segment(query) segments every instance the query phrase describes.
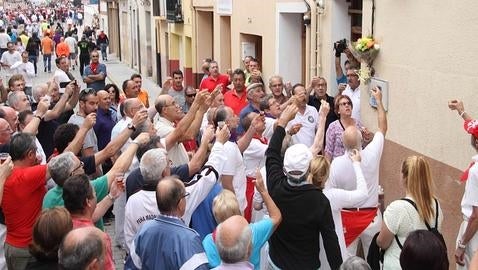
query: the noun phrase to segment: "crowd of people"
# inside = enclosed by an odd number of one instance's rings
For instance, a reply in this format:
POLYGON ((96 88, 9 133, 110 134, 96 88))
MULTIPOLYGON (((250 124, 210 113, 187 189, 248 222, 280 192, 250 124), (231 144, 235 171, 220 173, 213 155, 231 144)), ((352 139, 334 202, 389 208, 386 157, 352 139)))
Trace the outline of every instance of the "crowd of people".
MULTIPOLYGON (((0 85, 0 189, 1 203, 0 236, 5 244, 0 247, 0 269, 115 269, 113 250, 115 245, 125 251, 124 269, 448 269, 447 249, 441 234, 444 215, 434 189, 428 161, 422 156, 410 156, 401 163, 401 180, 405 197, 390 203, 382 214, 379 206, 379 169, 388 125, 380 88, 371 88, 371 95, 376 101, 377 129, 374 133, 362 125, 360 117, 361 84, 354 57, 346 50, 347 62, 342 70, 341 53, 336 54, 337 95, 331 97, 326 78, 314 76, 308 84, 285 82, 280 74, 263 79, 258 60, 250 56, 244 58, 243 67, 220 74, 218 61, 205 59, 202 66, 204 74, 198 89, 185 84, 182 70, 174 70, 164 83, 160 94, 150 100, 140 74, 134 74, 120 86, 106 83, 107 73, 107 54, 108 38, 104 32, 83 25, 81 12, 44 11, 40 8, 21 16, 12 12, 3 14, 8 20, 0 24, 1 69, 9 86, 0 85), (115 233, 113 238, 104 231, 104 216, 113 207, 115 233), (38 84, 32 80, 39 72, 50 73, 52 57, 56 68, 48 81, 38 84), (16 22, 13 29, 22 29, 14 39, 9 30, 12 19, 16 22), (70 70, 80 70, 81 79, 75 77, 70 70), (36 60, 43 54, 43 65, 36 60)), ((463 178, 466 183, 462 204, 464 220, 457 237, 455 259, 461 270, 478 265, 476 227, 478 208, 476 198, 477 166, 474 162, 463 178)), ((448 103, 465 121, 465 130, 472 135, 472 147, 478 151, 478 121, 467 114, 461 101, 453 100, 448 103)))

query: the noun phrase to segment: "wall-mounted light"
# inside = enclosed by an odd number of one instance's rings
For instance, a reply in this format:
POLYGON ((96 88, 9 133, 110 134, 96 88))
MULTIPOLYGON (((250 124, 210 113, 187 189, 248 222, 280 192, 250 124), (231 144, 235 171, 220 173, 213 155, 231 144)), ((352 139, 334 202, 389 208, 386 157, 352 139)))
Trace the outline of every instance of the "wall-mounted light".
POLYGON ((317 5, 321 8, 323 9, 325 5, 324 0, 316 0, 317 5))
POLYGON ((310 25, 311 22, 310 13, 305 13, 303 17, 303 22, 305 26, 310 25))

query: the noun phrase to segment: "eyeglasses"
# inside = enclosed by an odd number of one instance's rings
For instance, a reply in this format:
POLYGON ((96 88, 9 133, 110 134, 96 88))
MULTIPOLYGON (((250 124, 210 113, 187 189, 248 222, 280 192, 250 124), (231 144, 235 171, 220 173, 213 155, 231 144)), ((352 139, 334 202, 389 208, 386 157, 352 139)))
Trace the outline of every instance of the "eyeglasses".
POLYGON ((181 200, 181 199, 185 198, 191 194, 189 192, 185 192, 185 193, 181 195, 179 199, 177 204, 179 204, 181 200))
POLYGON ((79 170, 79 169, 84 167, 84 162, 80 161, 79 167, 78 165, 70 174, 71 177, 75 171, 79 170))
POLYGON ((196 96, 195 92, 194 94, 187 94, 186 97, 195 97, 196 96))
POLYGON ((345 102, 343 102, 339 103, 339 106, 348 106, 346 105, 350 106, 353 104, 349 101, 345 102))
POLYGON ((271 87, 281 87, 284 85, 282 84, 273 84, 275 85, 271 85, 271 87))

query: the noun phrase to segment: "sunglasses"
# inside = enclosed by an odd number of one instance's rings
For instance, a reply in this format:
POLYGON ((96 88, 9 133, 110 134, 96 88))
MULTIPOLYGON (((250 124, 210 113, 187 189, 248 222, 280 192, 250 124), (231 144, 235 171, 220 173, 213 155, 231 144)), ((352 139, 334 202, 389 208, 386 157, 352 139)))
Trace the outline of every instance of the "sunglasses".
POLYGON ((197 95, 195 94, 188 94, 185 96, 190 97, 194 97, 197 95))

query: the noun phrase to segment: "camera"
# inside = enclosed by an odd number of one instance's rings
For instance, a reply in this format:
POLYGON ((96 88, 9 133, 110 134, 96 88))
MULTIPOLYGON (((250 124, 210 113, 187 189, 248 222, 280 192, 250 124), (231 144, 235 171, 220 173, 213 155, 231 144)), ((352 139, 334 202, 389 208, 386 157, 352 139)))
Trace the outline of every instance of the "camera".
POLYGON ((334 49, 336 52, 335 56, 338 57, 340 57, 340 54, 344 52, 344 51, 347 47, 347 40, 345 39, 341 39, 343 40, 336 41, 334 44, 334 49))

